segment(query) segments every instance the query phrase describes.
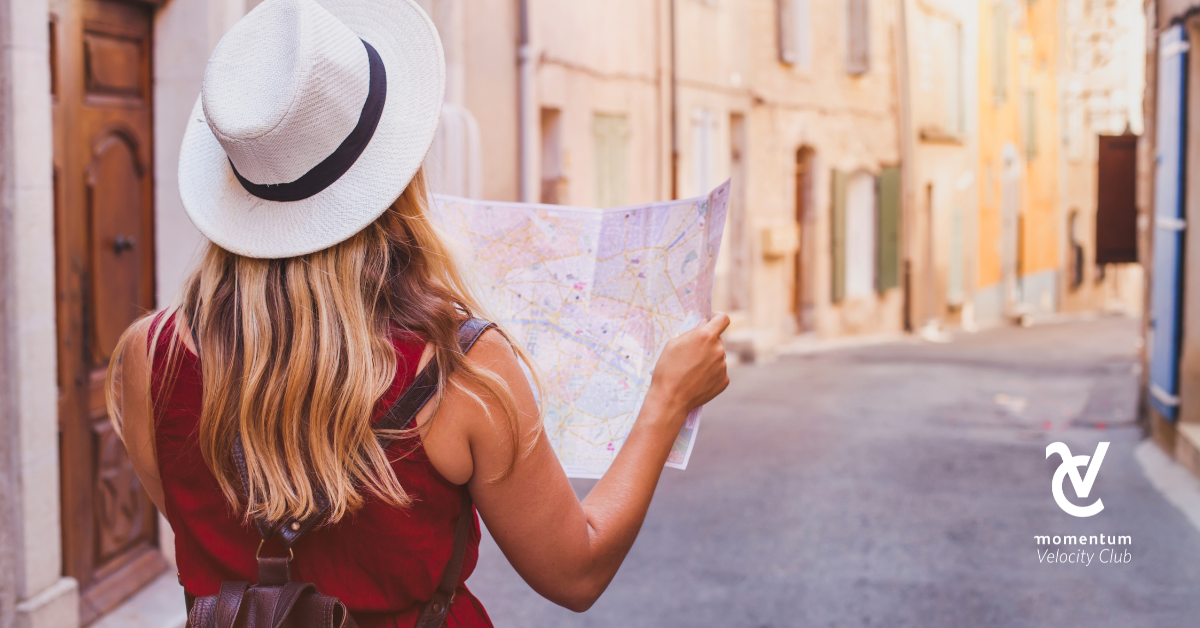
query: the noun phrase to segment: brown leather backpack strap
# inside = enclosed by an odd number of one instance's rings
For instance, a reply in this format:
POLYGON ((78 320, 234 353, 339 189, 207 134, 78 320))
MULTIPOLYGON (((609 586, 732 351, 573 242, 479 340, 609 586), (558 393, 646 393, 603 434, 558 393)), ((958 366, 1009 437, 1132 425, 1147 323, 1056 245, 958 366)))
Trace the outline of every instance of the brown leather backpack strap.
POLYGON ((474 516, 473 505, 468 488, 465 484, 462 488, 462 504, 455 531, 452 554, 431 600, 427 602, 414 628, 440 628, 444 625, 446 616, 453 602, 461 576, 469 536, 474 516))
POLYGON ((287 583, 283 588, 272 610, 270 628, 280 628, 288 618, 297 602, 304 594, 310 591, 316 593, 316 586, 311 583, 287 583))
POLYGON ((222 583, 217 600, 214 617, 214 628, 233 628, 239 612, 245 593, 249 586, 247 582, 232 582, 228 581, 222 583))

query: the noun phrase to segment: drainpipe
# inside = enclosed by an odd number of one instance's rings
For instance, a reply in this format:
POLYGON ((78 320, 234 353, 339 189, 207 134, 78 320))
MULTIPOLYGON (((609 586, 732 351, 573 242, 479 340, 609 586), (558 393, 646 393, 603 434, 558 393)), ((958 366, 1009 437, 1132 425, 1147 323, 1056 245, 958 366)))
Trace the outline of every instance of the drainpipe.
POLYGON ((677 118, 677 92, 676 35, 676 0, 668 0, 669 12, 670 78, 670 122, 671 144, 671 201, 679 198, 678 180, 679 160, 680 155, 677 118))
MULTIPOLYGON (((913 252, 912 239, 916 233, 913 229, 917 215, 916 194, 916 170, 912 113, 908 40, 907 0, 900 0, 899 5, 899 35, 896 39, 899 92, 900 108, 900 135, 902 199, 900 238, 904 288, 903 320, 906 333, 915 331, 913 281, 912 264, 913 252)), ((931 290, 931 286, 924 289, 931 290)))
POLYGON ((530 35, 529 0, 519 0, 519 86, 519 125, 520 197, 522 202, 532 203, 540 201, 540 172, 538 168, 538 112, 535 97, 535 79, 536 61, 530 35))

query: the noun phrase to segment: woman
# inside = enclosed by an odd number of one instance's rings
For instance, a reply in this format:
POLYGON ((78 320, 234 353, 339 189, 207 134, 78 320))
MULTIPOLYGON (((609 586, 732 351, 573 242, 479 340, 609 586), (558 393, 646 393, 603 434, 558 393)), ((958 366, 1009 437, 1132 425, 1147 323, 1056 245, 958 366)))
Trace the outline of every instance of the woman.
POLYGON ((489 626, 488 615, 463 584, 474 567, 480 533, 472 511, 461 512, 464 489, 515 569, 540 595, 578 612, 589 608, 609 584, 638 533, 671 445, 688 412, 718 395, 728 384, 720 335, 729 322, 722 314, 669 343, 658 363, 642 410, 613 465, 581 504, 576 497, 542 429, 535 397, 520 364, 522 353, 499 331, 491 330, 465 355, 457 350, 456 330, 477 309, 429 219, 421 165, 436 129, 444 80, 440 43, 429 19, 409 0, 267 0, 231 29, 213 53, 181 150, 180 192, 190 218, 212 243, 174 305, 133 325, 121 340, 110 371, 110 409, 142 484, 174 528, 181 583, 191 596, 213 595, 225 580, 255 580, 255 552, 261 541, 251 521, 301 519, 327 505, 324 522, 294 547, 291 576, 343 600, 360 626, 411 626, 445 570, 459 516, 469 516, 472 528, 461 577, 446 620, 449 626, 489 626), (383 449, 372 426, 431 360, 441 368, 441 387, 407 432, 383 449), (240 446, 248 469, 243 485, 230 453, 240 446))

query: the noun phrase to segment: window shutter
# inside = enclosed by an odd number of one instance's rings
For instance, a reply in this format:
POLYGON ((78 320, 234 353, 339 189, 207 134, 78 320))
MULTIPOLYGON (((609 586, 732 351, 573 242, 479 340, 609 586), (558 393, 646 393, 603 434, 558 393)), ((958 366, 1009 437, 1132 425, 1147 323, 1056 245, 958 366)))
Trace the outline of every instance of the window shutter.
POLYGON ((612 178, 611 207, 618 207, 628 204, 628 147, 630 132, 627 116, 613 116, 612 163, 613 174, 612 178))
POLYGON ((1136 197, 1137 135, 1118 136, 1100 136, 1098 167, 1098 199, 1095 241, 1095 263, 1099 265, 1114 263, 1137 263, 1137 214, 1136 197))
POLYGON ((593 119, 594 145, 593 157, 594 161, 594 177, 595 203, 597 207, 604 208, 609 207, 608 200, 609 181, 611 177, 610 168, 610 152, 609 144, 611 135, 609 117, 601 114, 595 114, 593 119))
POLYGON ((627 148, 629 132, 627 118, 623 115, 602 114, 596 113, 594 117, 594 159, 596 206, 603 208, 616 207, 626 204, 627 190, 627 148))
POLYGON ((952 211, 948 276, 947 297, 948 305, 959 306, 964 303, 965 280, 965 268, 964 249, 965 231, 963 211, 960 207, 955 207, 952 211))
POLYGON ((868 0, 848 0, 848 45, 847 70, 850 74, 859 75, 866 73, 869 69, 869 23, 868 0))
POLYGON ((1037 92, 1033 89, 1027 89, 1025 95, 1025 136, 1024 141, 1027 162, 1035 159, 1038 153, 1037 134, 1037 92))
POLYGON ((798 56, 798 37, 797 0, 777 0, 778 47, 779 59, 783 64, 792 65, 797 64, 798 56))
POLYGON ((836 303, 841 301, 845 298, 846 258, 846 203, 848 176, 841 171, 834 169, 832 173, 831 234, 832 238, 831 255, 831 300, 836 303))
POLYGON ((1008 25, 1009 19, 1008 10, 1003 0, 998 0, 993 4, 992 17, 992 27, 993 51, 992 67, 993 99, 995 105, 1003 104, 1007 97, 1008 63, 1008 25))
POLYGON ((901 199, 901 167, 891 167, 883 170, 879 178, 878 210, 877 267, 877 287, 880 292, 899 286, 901 199))

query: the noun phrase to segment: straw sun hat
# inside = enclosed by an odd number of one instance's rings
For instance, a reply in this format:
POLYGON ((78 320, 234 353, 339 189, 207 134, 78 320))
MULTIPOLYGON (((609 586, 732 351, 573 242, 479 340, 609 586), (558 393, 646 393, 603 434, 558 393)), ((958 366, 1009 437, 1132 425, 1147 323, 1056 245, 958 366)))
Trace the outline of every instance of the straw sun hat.
POLYGON ((401 194, 424 161, 436 131, 443 100, 445 66, 440 40, 430 18, 411 0, 266 0, 242 19, 220 40, 207 65, 200 97, 191 114, 180 151, 179 184, 184 208, 197 228, 217 245, 240 255, 259 258, 280 258, 302 255, 333 246, 367 227, 401 194))

